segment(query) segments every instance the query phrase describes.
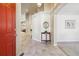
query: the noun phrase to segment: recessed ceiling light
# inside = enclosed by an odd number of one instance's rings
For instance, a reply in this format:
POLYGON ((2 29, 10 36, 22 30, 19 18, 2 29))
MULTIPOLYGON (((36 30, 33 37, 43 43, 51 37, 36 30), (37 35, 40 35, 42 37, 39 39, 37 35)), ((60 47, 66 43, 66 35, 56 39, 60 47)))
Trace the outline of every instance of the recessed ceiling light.
POLYGON ((37 6, 40 7, 41 7, 42 3, 37 3, 37 6))

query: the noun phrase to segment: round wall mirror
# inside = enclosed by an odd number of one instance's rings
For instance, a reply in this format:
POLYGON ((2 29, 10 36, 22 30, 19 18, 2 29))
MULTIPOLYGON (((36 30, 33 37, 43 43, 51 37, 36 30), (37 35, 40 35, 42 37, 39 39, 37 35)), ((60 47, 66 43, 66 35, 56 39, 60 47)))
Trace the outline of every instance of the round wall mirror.
POLYGON ((46 20, 43 24, 43 26, 46 30, 49 26, 49 25, 47 21, 46 20))

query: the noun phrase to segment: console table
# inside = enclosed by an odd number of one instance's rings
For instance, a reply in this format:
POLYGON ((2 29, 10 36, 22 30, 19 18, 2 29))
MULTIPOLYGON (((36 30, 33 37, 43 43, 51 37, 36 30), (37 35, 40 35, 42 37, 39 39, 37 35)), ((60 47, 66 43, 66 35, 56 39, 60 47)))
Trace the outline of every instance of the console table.
POLYGON ((51 33, 46 31, 45 32, 41 32, 41 41, 45 41, 47 45, 47 41, 48 43, 50 41, 51 43, 51 33))

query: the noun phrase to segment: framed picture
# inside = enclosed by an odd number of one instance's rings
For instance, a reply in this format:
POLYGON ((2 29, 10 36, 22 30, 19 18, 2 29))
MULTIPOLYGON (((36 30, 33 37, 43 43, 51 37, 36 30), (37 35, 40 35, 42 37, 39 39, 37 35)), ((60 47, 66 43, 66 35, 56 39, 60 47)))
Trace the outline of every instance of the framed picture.
POLYGON ((65 20, 65 28, 68 29, 74 29, 75 27, 75 20, 65 20))

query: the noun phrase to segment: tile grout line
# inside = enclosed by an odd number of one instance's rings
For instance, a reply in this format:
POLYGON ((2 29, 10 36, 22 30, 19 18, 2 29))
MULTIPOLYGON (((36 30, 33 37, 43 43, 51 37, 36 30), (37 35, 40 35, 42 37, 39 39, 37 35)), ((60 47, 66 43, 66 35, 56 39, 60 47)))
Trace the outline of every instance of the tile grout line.
POLYGON ((58 48, 68 56, 71 56, 65 52, 62 48, 58 46, 58 48))

